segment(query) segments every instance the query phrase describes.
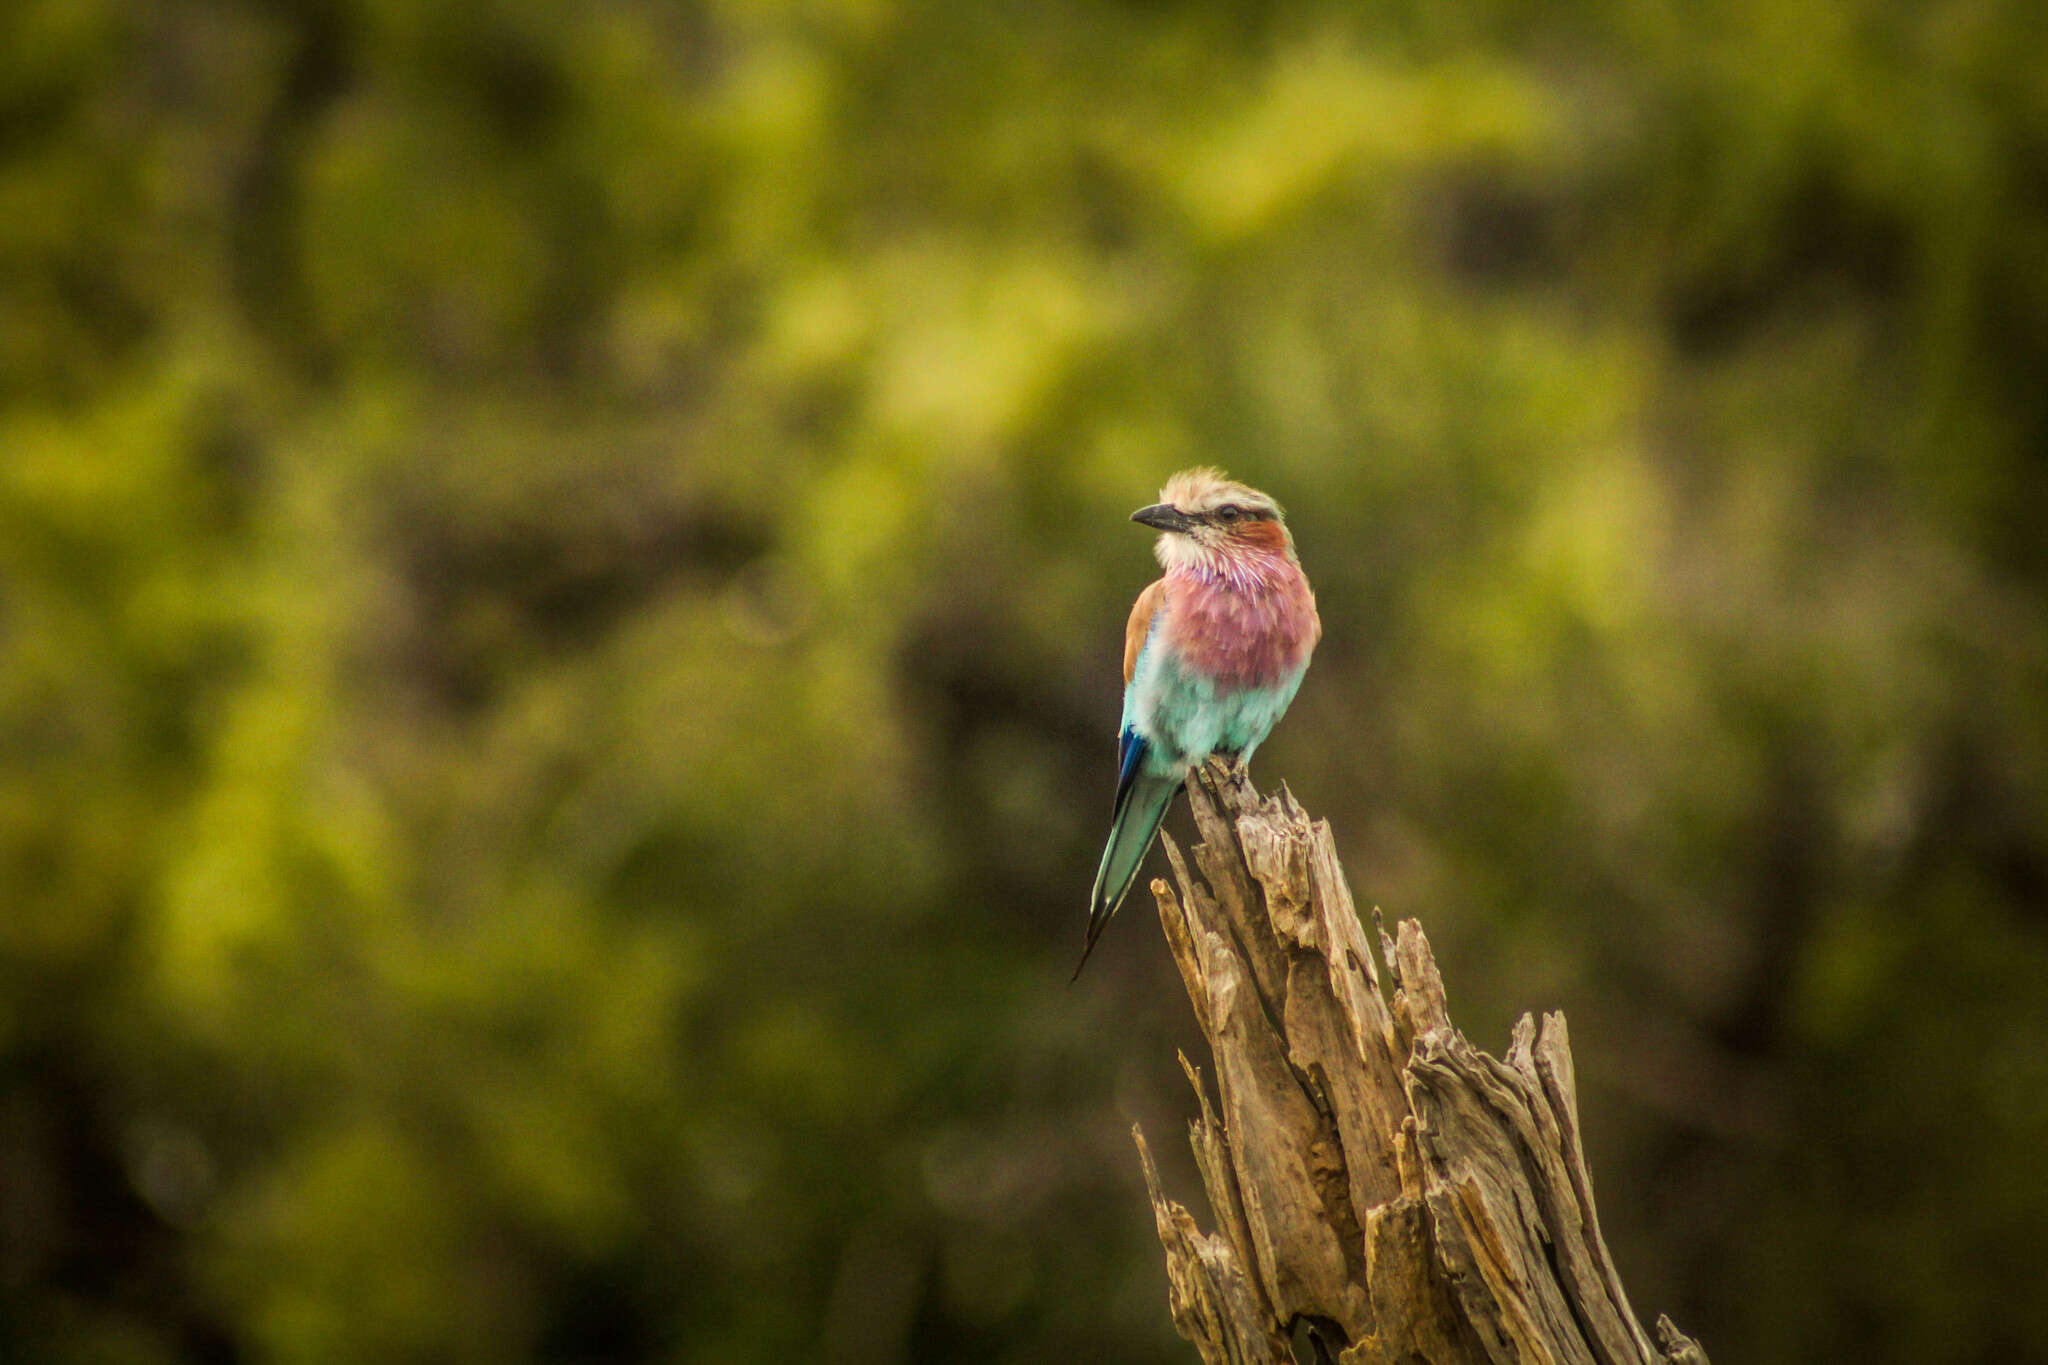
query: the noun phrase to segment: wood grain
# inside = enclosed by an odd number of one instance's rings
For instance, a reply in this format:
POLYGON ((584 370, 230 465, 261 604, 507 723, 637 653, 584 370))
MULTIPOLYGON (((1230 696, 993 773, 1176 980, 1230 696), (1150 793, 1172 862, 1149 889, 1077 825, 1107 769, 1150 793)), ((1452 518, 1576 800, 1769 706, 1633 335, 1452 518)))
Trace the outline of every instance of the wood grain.
POLYGON ((1199 842, 1190 858, 1166 838, 1175 883, 1152 882, 1166 938, 1213 1056, 1214 1102, 1198 1069, 1181 1058, 1200 1112, 1189 1135, 1217 1231, 1204 1235, 1186 1208, 1166 1197, 1142 1133, 1135 1133, 1168 1265, 1172 1318, 1206 1363, 1325 1361, 1335 1365, 1708 1365, 1698 1345, 1660 1317, 1654 1342, 1635 1317, 1600 1231, 1577 1106, 1575 1073, 1563 1014, 1519 1020, 1505 1060, 1476 1049, 1450 1021, 1444 985, 1420 925, 1408 919, 1389 936, 1374 915, 1378 960, 1356 913, 1327 822, 1312 821, 1286 791, 1262 798, 1243 775, 1212 763, 1189 780, 1199 842))

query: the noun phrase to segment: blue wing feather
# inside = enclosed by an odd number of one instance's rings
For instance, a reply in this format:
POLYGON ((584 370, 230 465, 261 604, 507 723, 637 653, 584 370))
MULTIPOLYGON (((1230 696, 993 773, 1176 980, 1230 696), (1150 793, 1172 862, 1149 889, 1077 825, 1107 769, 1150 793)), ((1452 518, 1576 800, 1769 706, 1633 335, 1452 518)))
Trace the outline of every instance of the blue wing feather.
POLYGON ((1153 842, 1171 799, 1181 786, 1181 776, 1176 772, 1161 773, 1148 770, 1149 741, 1128 724, 1119 734, 1119 777, 1109 836, 1092 894, 1086 944, 1074 974, 1077 978, 1102 931, 1123 900, 1153 842))
POLYGON ((1123 809, 1136 774, 1142 764, 1149 747, 1146 741, 1131 727, 1125 727, 1120 733, 1118 742, 1119 776, 1112 813, 1123 809))

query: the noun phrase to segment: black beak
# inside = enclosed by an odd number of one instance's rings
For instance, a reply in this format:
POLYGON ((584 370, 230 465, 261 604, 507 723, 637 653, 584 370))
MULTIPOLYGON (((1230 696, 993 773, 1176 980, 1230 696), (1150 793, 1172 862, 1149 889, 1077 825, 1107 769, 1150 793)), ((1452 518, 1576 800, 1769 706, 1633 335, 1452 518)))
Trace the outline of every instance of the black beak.
POLYGON ((1185 532, 1197 523, 1195 519, 1167 504, 1162 503, 1141 508, 1130 515, 1132 521, 1167 532, 1185 532))

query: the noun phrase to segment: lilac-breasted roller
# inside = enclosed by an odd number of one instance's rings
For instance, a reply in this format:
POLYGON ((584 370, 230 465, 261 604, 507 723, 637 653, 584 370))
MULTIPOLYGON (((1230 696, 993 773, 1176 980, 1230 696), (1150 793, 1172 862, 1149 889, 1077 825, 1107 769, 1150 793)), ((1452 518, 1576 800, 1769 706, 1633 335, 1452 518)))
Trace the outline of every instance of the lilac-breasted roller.
POLYGON ((1165 574, 1140 593, 1129 618, 1124 653, 1125 688, 1119 742, 1119 777, 1111 829, 1093 887, 1086 943, 1075 977, 1131 886, 1171 803, 1191 768, 1215 754, 1246 763, 1294 698, 1321 630, 1314 600, 1277 502, 1213 469, 1193 469, 1173 476, 1162 489, 1160 502, 1132 513, 1132 520, 1159 530, 1155 552, 1165 574))

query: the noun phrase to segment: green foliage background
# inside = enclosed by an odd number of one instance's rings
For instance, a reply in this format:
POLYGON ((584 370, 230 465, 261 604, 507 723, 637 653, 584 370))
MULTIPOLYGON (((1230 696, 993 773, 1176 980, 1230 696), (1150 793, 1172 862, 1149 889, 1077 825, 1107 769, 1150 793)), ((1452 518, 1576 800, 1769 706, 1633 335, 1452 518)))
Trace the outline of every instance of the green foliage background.
POLYGON ((2048 534, 2048 11, 2032 0, 1632 0, 1246 5, 478 0, 12 0, 0 34, 0 1358, 42 1362, 1183 1360, 1126 1129, 1142 1118, 1164 1150, 1191 1107, 1172 1059, 1192 1026, 1146 908, 1134 904, 1078 987, 1064 986, 1109 800, 1121 616, 1151 567, 1129 513, 1177 466, 1216 461, 1287 502, 1328 630, 1302 699, 1257 766, 1333 819, 1362 902, 1425 918, 1466 1026, 1493 1048, 1523 1007, 1571 1014, 1603 1211, 1638 1307, 1671 1312, 1723 1362, 2048 1360, 2048 534))

